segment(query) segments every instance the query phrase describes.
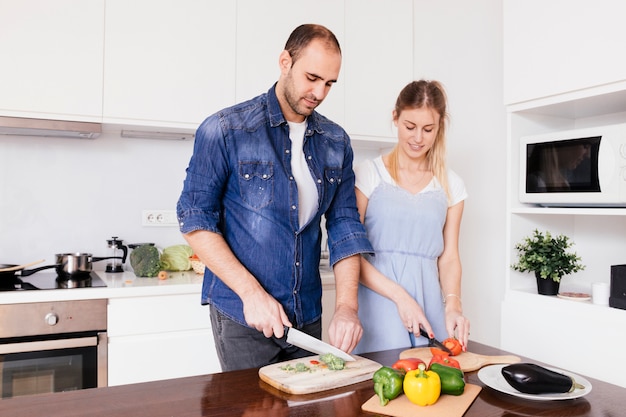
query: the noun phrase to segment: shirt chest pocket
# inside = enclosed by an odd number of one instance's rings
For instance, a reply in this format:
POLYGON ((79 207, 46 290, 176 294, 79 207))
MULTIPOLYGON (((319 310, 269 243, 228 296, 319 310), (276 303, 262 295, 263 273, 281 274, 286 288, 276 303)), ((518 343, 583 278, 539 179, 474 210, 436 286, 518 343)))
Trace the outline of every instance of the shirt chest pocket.
POLYGON ((327 207, 331 202, 335 195, 342 181, 342 170, 339 168, 334 168, 328 167, 324 169, 324 180, 323 184, 324 188, 323 193, 323 207, 327 207))
POLYGON ((273 166, 271 162, 239 162, 239 185, 241 198, 250 206, 257 209, 264 207, 271 203, 273 199, 273 185, 274 181, 273 172, 273 166))

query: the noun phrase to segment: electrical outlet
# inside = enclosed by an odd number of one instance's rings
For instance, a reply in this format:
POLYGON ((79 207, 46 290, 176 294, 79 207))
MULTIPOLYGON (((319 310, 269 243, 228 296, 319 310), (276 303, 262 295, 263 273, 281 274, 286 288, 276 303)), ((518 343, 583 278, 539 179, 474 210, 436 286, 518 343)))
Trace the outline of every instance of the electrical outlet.
POLYGON ((175 210, 142 210, 142 226, 159 227, 173 227, 178 226, 178 222, 175 210))

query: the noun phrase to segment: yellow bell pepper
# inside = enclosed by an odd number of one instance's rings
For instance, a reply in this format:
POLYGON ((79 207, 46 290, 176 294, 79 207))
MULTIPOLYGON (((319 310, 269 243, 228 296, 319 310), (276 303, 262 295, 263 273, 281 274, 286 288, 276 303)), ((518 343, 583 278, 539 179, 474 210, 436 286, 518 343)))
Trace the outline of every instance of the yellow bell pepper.
POLYGON ((404 393, 411 402, 418 405, 423 406, 434 404, 438 399, 441 393, 441 384, 439 375, 433 371, 425 371, 426 368, 424 364, 420 364, 417 370, 409 371, 405 376, 403 384, 404 393))

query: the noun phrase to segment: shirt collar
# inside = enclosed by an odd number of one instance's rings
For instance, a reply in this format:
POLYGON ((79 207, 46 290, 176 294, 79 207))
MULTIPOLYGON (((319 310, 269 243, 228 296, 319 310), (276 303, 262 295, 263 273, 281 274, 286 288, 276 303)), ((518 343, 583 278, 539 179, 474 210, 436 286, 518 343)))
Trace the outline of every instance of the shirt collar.
MULTIPOLYGON (((280 107, 276 93, 276 83, 268 90, 267 97, 267 103, 270 126, 276 127, 282 124, 286 124, 287 122, 280 107)), ((323 133, 323 129, 319 126, 319 115, 315 110, 311 115, 307 117, 307 130, 305 134, 311 131, 315 131, 319 133, 323 133)))

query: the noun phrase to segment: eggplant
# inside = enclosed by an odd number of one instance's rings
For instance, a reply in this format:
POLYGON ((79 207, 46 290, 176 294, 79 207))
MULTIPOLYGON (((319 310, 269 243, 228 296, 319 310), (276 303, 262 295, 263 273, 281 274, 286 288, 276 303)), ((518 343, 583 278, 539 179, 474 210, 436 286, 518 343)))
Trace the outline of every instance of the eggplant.
POLYGON ((564 393, 572 392, 576 389, 584 389, 584 386, 579 384, 572 378, 561 373, 550 370, 536 364, 530 363, 517 363, 503 367, 501 372, 505 380, 514 388, 522 393, 533 394, 564 393))

